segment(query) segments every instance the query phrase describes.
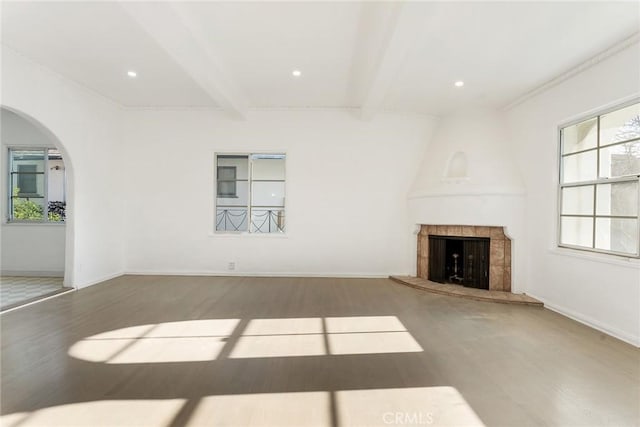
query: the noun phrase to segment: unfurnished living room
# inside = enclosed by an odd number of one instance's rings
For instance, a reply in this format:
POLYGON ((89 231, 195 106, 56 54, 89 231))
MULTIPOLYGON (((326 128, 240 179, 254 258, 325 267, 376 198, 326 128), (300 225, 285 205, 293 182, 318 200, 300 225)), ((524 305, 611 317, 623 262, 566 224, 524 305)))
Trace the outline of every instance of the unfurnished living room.
POLYGON ((636 1, 125 1, 1 1, 0 173, 1 244, 0 313, 0 425, 8 427, 123 426, 638 426, 640 419, 640 3, 636 1))

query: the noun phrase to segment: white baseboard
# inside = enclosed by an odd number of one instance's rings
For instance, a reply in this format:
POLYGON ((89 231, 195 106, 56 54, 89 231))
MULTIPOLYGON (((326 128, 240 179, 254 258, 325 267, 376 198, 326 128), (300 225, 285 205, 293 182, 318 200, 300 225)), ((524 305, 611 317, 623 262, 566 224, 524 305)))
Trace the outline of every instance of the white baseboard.
POLYGON ((124 272, 118 272, 116 273, 110 274, 97 279, 94 279, 87 282, 85 282, 81 284, 76 284, 74 285, 75 289, 81 289, 109 280, 119 277, 125 274, 124 272))
POLYGON ((282 272, 250 272, 228 271, 154 271, 136 270, 134 271, 128 271, 123 274, 130 275, 170 276, 207 276, 222 277, 226 276, 231 277, 306 277, 329 278, 388 278, 389 274, 377 274, 373 275, 369 273, 328 273, 282 272))
POLYGON ((613 327, 606 325, 599 321, 548 301, 547 299, 528 293, 526 294, 541 301, 544 303, 544 307, 569 318, 586 325, 592 328, 628 343, 636 347, 640 347, 640 337, 628 333, 613 327))

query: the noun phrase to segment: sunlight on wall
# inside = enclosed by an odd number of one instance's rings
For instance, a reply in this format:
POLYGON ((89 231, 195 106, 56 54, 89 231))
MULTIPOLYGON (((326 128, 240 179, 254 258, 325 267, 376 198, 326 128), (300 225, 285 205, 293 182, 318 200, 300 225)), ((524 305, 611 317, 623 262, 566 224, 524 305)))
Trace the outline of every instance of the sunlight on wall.
POLYGON ((130 327, 106 332, 89 337, 75 343, 69 350, 69 356, 89 361, 116 364, 186 362, 216 360, 225 350, 229 358, 255 358, 388 353, 419 352, 423 350, 396 316, 349 317, 251 319, 243 330, 239 330, 240 319, 215 319, 180 321, 130 327))
POLYGON ((222 395, 195 397, 190 399, 156 400, 111 400, 75 403, 40 409, 31 413, 16 413, 0 417, 0 423, 6 427, 54 426, 112 426, 116 425, 147 426, 165 426, 174 425, 178 414, 184 417, 186 426, 307 426, 387 426, 391 425, 476 426, 484 425, 460 393, 453 387, 439 386, 433 387, 271 393, 222 395))

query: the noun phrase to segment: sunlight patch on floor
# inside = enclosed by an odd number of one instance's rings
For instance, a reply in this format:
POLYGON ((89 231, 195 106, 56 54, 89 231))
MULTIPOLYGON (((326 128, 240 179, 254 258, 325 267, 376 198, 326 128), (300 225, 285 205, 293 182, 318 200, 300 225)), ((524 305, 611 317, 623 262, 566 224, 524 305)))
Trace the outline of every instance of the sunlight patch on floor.
POLYGON ((442 426, 462 426, 471 427, 484 425, 480 419, 461 394, 454 387, 440 386, 433 387, 357 390, 340 391, 336 392, 337 419, 340 426, 413 426, 421 425, 442 426))
POLYGON ((106 363, 110 364, 164 363, 177 362, 187 362, 208 361, 216 359, 218 355, 225 345, 224 338, 194 337, 182 337, 178 338, 146 338, 133 341, 130 345, 126 344, 122 351, 110 358, 106 363))
POLYGON ((238 358, 286 357, 303 356, 316 356, 328 354, 325 347, 324 336, 321 334, 303 334, 301 335, 275 335, 240 337, 229 357, 233 359, 238 358))
POLYGON ((197 362, 217 360, 223 352, 231 359, 281 357, 419 352, 424 351, 396 316, 355 316, 349 317, 250 319, 243 330, 239 330, 240 319, 217 319, 193 320, 134 326, 101 333, 76 342, 69 350, 69 356, 88 361, 115 364, 197 362))
POLYGON ((240 321, 239 319, 204 319, 162 323, 158 324, 133 326, 97 334, 77 342, 69 349, 69 356, 93 362, 101 362, 110 364, 143 363, 161 363, 197 361, 207 361, 216 359, 226 343, 226 339, 234 330, 240 321))
POLYGON ((0 424, 4 427, 46 427, 59 426, 72 427, 133 426, 167 426, 178 413, 186 401, 185 399, 172 399, 170 400, 109 400, 75 403, 40 409, 30 413, 11 414, 0 417, 0 424))
POLYGON ((197 406, 188 422, 187 426, 207 426, 212 425, 235 426, 279 426, 284 427, 331 426, 330 394, 326 392, 296 392, 294 393, 279 393, 212 396, 203 398, 197 406))
POLYGON ((244 336, 251 335, 267 335, 290 334, 323 334, 323 327, 322 318, 293 318, 289 319, 275 318, 273 319, 254 319, 249 322, 243 334, 244 336))
POLYGON ((40 409, 31 413, 16 413, 0 417, 0 423, 7 427, 56 426, 168 426, 176 423, 178 412, 183 418, 178 423, 190 426, 328 426, 461 426, 474 427, 484 425, 460 393, 452 386, 406 388, 299 392, 221 395, 168 400, 111 400, 76 403, 40 409))
POLYGON ((376 333, 373 332, 369 333, 356 333, 328 334, 329 350, 330 354, 338 355, 359 354, 403 353, 410 352, 421 352, 423 349, 408 332, 388 332, 376 333))
POLYGON ((126 346, 130 345, 134 338, 128 338, 124 339, 115 339, 101 340, 97 339, 83 340, 79 341, 72 345, 68 352, 69 355, 76 358, 92 362, 106 362, 123 350, 126 346))
POLYGON ((153 337, 218 337, 222 337, 231 335, 240 321, 240 319, 206 319, 202 320, 192 320, 160 323, 146 336, 153 337))

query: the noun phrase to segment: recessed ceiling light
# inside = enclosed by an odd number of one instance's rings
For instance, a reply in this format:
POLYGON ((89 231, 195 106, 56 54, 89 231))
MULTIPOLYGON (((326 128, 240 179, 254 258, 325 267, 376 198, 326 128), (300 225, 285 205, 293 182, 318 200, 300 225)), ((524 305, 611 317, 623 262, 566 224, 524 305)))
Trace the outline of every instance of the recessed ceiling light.
POLYGON ((457 87, 461 87, 464 86, 464 82, 462 81, 457 81, 453 84, 457 87))
POLYGON ((134 78, 137 77, 137 72, 132 70, 131 70, 127 72, 127 74, 130 78, 134 78))
POLYGON ((292 75, 295 77, 300 77, 302 73, 301 72, 300 70, 296 69, 292 71, 292 75))

